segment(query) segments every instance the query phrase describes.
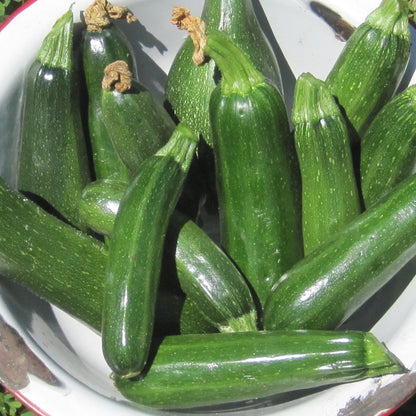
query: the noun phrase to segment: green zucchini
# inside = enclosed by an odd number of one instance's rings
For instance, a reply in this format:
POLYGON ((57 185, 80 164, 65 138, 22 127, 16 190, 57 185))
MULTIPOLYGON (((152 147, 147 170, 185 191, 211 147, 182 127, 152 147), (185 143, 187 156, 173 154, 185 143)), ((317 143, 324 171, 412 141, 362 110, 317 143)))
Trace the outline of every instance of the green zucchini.
POLYGON ((145 406, 166 409, 190 408, 200 406, 209 406, 263 398, 279 393, 326 386, 359 380, 369 377, 377 377, 385 374, 404 372, 404 366, 372 334, 355 331, 289 331, 281 331, 186 335, 166 337, 158 348, 151 366, 146 374, 136 379, 124 379, 116 376, 115 383, 116 387, 127 399, 145 406))
POLYGON ((153 331, 156 298, 159 285, 165 236, 170 218, 181 192, 197 146, 197 136, 183 124, 179 124, 166 145, 143 163, 129 185, 121 201, 109 242, 109 253, 104 298, 102 330, 102 344, 105 359, 114 373, 129 377, 141 372, 148 358, 153 331))
MULTIPOLYGON (((207 143, 212 147, 212 138, 209 114, 209 101, 211 93, 220 78, 214 61, 208 61, 204 66, 195 66, 192 62, 192 56, 194 52, 194 47, 191 39, 186 39, 178 52, 170 68, 168 75, 165 96, 178 119, 185 122, 195 131, 200 134, 207 143)), ((252 0, 205 0, 201 16, 208 29, 216 29, 228 34, 251 58, 257 67, 275 86, 281 90, 282 86, 280 71, 276 58, 270 44, 264 34, 253 6, 252 0)))
POLYGON ((411 174, 415 166, 416 154, 416 86, 412 85, 408 87, 389 101, 379 112, 376 116, 363 137, 361 143, 360 171, 361 179, 361 190, 366 208, 376 204, 385 194, 389 192, 400 182, 411 174))
POLYGON ((379 110, 394 94, 405 72, 410 57, 410 29, 408 21, 408 2, 404 0, 383 0, 381 3, 353 33, 346 43, 344 48, 327 77, 326 81, 331 91, 344 110, 350 122, 359 136, 352 135, 351 140, 356 141, 358 137, 363 135, 369 124, 379 110))
MULTIPOLYGON (((223 252, 199 226, 176 210, 172 216, 165 244, 168 258, 174 258, 171 262, 176 269, 177 276, 180 285, 189 300, 198 305, 199 312, 209 324, 224 332, 233 331, 255 330, 257 326, 257 318, 256 307, 247 283, 233 264, 223 252)), ((84 217, 86 222, 93 230, 106 235, 111 235, 120 202, 128 185, 117 181, 106 180, 93 182, 84 189, 80 210, 84 217)))
POLYGON ((110 17, 108 8, 111 4, 103 0, 97 0, 87 8, 84 14, 84 19, 87 26, 84 32, 83 41, 83 67, 88 97, 88 125, 95 175, 95 179, 113 179, 125 181, 130 181, 130 173, 115 148, 104 122, 101 104, 102 94, 102 82, 105 67, 114 61, 121 60, 126 61, 134 76, 137 70, 131 45, 122 31, 115 25, 110 17))
POLYGON ((253 331, 257 329, 257 317, 256 306, 247 283, 233 263, 227 258, 225 254, 212 240, 206 233, 197 230, 198 226, 194 222, 181 217, 177 212, 172 219, 172 227, 177 233, 175 259, 178 277, 180 285, 187 298, 197 306, 202 316, 221 332, 246 331, 253 331), (190 255, 189 246, 193 249, 196 255, 190 255))
POLYGON ((74 70, 73 53, 73 16, 71 8, 56 21, 53 27, 44 40, 37 56, 25 76, 24 104, 18 171, 18 188, 29 196, 74 225, 81 228, 84 226, 78 212, 78 202, 82 189, 90 179, 90 171, 86 144, 81 117, 77 78, 74 70))
POLYGON ((114 220, 119 208, 119 204, 127 188, 127 183, 122 181, 107 179, 102 179, 90 183, 83 189, 79 204, 79 208, 80 214, 85 222, 93 231, 106 236, 110 235, 114 225, 114 220))
POLYGON ((221 245, 249 282, 261 307, 266 299, 273 281, 303 256, 299 193, 299 172, 295 164, 296 156, 285 106, 280 94, 253 65, 247 55, 222 32, 211 30, 205 35, 202 27, 189 27, 191 36, 195 33, 203 33, 202 39, 192 39, 197 44, 205 44, 204 53, 215 61, 221 71, 222 79, 211 95, 210 112, 213 138, 219 209, 221 245))
POLYGON ((295 142, 301 175, 302 187, 302 219, 304 250, 305 255, 312 251, 361 212, 360 201, 354 169, 347 125, 336 102, 323 81, 319 80, 309 73, 302 73, 296 82, 292 115, 295 142))
POLYGON ((209 322, 201 312, 199 306, 193 302, 188 298, 186 298, 183 304, 180 317, 180 334, 195 334, 214 333, 219 332, 217 328, 209 322))
MULTIPOLYGON (((103 81, 102 103, 101 103, 104 122, 115 148, 121 159, 131 173, 136 172, 141 163, 148 157, 157 152, 168 140, 175 128, 175 123, 166 110, 141 83, 133 79, 129 87, 122 91, 118 91, 108 80, 108 74, 103 81)), ((105 68, 113 77, 115 63, 111 63, 105 68)), ((121 65, 118 61, 116 65, 121 65)))
POLYGON ((101 328, 101 317, 105 270, 108 256, 104 244, 69 225, 42 209, 35 203, 9 187, 1 178, 0 180, 0 275, 16 282, 97 330, 101 328))
POLYGON ((395 189, 378 204, 358 216, 326 242, 287 271, 273 286, 265 307, 264 318, 265 329, 282 329, 286 328, 307 329, 334 329, 340 325, 366 301, 394 276, 416 253, 416 176, 414 175, 399 184, 395 189))

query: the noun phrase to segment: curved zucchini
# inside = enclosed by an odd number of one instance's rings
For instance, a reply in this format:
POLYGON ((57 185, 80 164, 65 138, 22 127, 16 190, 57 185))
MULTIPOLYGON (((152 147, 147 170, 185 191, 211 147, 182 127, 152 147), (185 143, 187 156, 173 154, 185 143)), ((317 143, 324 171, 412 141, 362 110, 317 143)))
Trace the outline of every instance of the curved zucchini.
POLYGON ((84 226, 78 212, 78 202, 82 189, 90 179, 90 171, 85 138, 80 113, 80 105, 77 80, 73 63, 73 17, 72 10, 68 10, 64 15, 60 17, 44 40, 37 57, 29 69, 25 77, 24 108, 18 172, 18 188, 39 202, 46 203, 52 210, 77 227, 83 228, 84 226))
MULTIPOLYGON (((133 79, 129 87, 122 91, 117 90, 113 85, 107 85, 104 78, 103 83, 102 101, 101 105, 105 125, 114 145, 116 151, 131 173, 136 172, 141 163, 148 157, 152 155, 166 143, 175 129, 175 124, 173 120, 165 109, 142 84, 133 79)), ((117 61, 106 67, 107 71, 116 64, 121 64, 117 61)), ((114 69, 110 74, 114 76, 114 69)), ((129 68, 126 62, 125 66, 129 68)))
POLYGON ((411 174, 415 166, 416 154, 416 85, 407 88, 388 102, 378 113, 369 127, 361 142, 360 172, 361 178, 361 189, 364 201, 367 208, 377 203, 383 196, 389 192, 400 182, 411 174))
MULTIPOLYGON (((255 330, 257 326, 257 316, 255 304, 248 286, 245 280, 225 254, 198 225, 175 210, 170 222, 166 247, 170 255, 174 257, 179 284, 189 300, 198 305, 199 312, 209 324, 224 332, 233 331, 255 330)), ((106 180, 92 183, 85 188, 81 205, 81 212, 84 216, 86 222, 93 230, 106 235, 111 235, 120 201, 128 185, 117 181, 106 180)))
POLYGON ((101 107, 102 89, 102 81, 105 67, 116 60, 124 60, 132 71, 136 73, 136 66, 131 46, 125 35, 110 19, 107 8, 111 4, 106 1, 97 0, 86 10, 84 16, 87 26, 83 38, 83 67, 88 95, 88 125, 96 180, 109 178, 126 181, 130 181, 130 173, 117 152, 105 126, 101 107), (97 9, 99 21, 104 17, 102 25, 97 23, 97 9))
POLYGON ((299 173, 295 162, 296 156, 285 106, 280 94, 253 65, 247 55, 222 32, 211 30, 205 35, 203 26, 193 26, 200 21, 185 16, 184 21, 178 23, 179 28, 187 28, 192 36, 201 33, 201 38, 192 38, 196 45, 205 45, 204 54, 215 60, 223 78, 211 95, 210 113, 213 137, 219 208, 221 245, 244 275, 254 291, 261 308, 269 293, 272 283, 303 256, 299 193, 299 173))
MULTIPOLYGON (((192 56, 194 52, 194 47, 191 39, 187 39, 178 52, 169 70, 166 89, 166 98, 179 120, 185 122, 195 131, 200 134, 208 144, 212 147, 212 138, 209 114, 209 104, 210 96, 219 79, 219 74, 214 61, 208 61, 204 66, 195 66, 192 62, 192 56)), ((280 71, 275 55, 263 32, 252 4, 252 0, 205 0, 203 10, 201 15, 208 29, 216 29, 228 34, 251 58, 260 72, 262 72, 280 91, 282 85, 280 71)))
POLYGON ((159 346, 152 364, 147 373, 135 380, 116 377, 115 384, 118 390, 128 399, 146 406, 165 409, 181 409, 202 406, 209 406, 262 398, 279 393, 359 380, 369 377, 376 377, 384 374, 404 372, 404 366, 372 334, 355 331, 275 331, 265 332, 258 331, 240 333, 184 335, 166 337, 159 346))
POLYGON ((180 194, 197 146, 197 136, 183 124, 179 124, 166 145, 153 156, 147 159, 128 187, 121 201, 109 242, 109 254, 104 297, 102 332, 102 344, 105 359, 115 373, 128 377, 141 372, 148 358, 150 344, 152 339, 157 291, 159 285, 165 236, 170 218, 180 194))
MULTIPOLYGON (((326 79, 327 84, 344 110, 349 120, 359 136, 363 135, 369 124, 379 110, 394 94, 402 78, 408 63, 410 54, 410 30, 408 20, 408 2, 404 0, 384 0, 352 34, 326 79)), ((357 135, 352 135, 351 140, 357 140, 357 135)))
POLYGON ((264 324, 266 329, 294 328, 299 329, 334 329, 340 325, 367 300, 396 274, 416 253, 416 176, 414 175, 401 183, 377 205, 361 214, 326 242, 286 272, 273 286, 265 307, 264 324))
POLYGON ((305 255, 312 251, 333 234, 344 226, 361 211, 359 195, 355 175, 347 126, 336 102, 323 81, 317 79, 309 73, 302 73, 296 82, 292 115, 295 142, 301 175, 302 185, 302 219, 304 250, 305 255))

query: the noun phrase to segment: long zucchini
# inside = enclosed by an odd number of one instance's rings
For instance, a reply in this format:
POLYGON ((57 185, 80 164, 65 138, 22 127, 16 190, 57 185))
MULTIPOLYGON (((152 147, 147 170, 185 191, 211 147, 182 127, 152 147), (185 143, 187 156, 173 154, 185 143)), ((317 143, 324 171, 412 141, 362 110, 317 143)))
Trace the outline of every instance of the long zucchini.
POLYGON ((302 73, 296 82, 292 115, 295 143, 301 175, 302 188, 302 220, 304 251, 305 255, 312 251, 361 212, 360 199, 355 175, 347 125, 336 102, 323 81, 319 80, 309 73, 302 73))
POLYGON ((204 53, 215 61, 221 72, 221 81, 211 95, 210 114, 212 127, 219 207, 221 244, 251 285, 261 307, 267 298, 272 282, 303 256, 299 195, 299 174, 295 160, 296 156, 285 106, 280 94, 253 65, 247 55, 222 32, 211 30, 206 35, 200 20, 186 14, 178 22, 178 28, 189 30, 190 35, 201 34, 201 38, 192 38, 198 46, 205 45, 204 53))
POLYGON ((170 218, 180 194, 197 146, 197 136, 183 124, 179 124, 166 145, 153 156, 146 159, 124 193, 109 242, 109 258, 107 267, 103 311, 102 334, 102 344, 105 359, 115 373, 130 377, 142 371, 147 360, 152 339, 155 314, 155 308, 160 277, 165 236, 170 218))
POLYGON ((410 29, 408 21, 408 2, 404 0, 383 0, 380 4, 352 34, 327 77, 326 81, 331 91, 336 97, 358 135, 351 135, 351 139, 354 143, 364 133, 372 119, 381 108, 394 94, 402 78, 408 64, 410 53, 410 29))
POLYGON ((416 86, 412 85, 386 103, 376 116, 361 141, 360 173, 361 179, 361 189, 365 205, 369 207, 377 203, 383 196, 389 192, 400 182, 411 174, 415 166, 416 154, 416 86))
POLYGON ((64 15, 60 17, 44 40, 36 58, 25 77, 24 108, 18 170, 18 188, 40 203, 44 208, 48 207, 74 225, 82 228, 83 224, 78 212, 78 202, 82 189, 90 179, 90 171, 85 138, 81 118, 77 77, 74 70, 73 51, 73 17, 72 10, 68 10, 64 15))
POLYGON ((273 286, 265 307, 264 324, 266 329, 294 328, 299 329, 334 329, 340 325, 367 300, 396 274, 416 253, 416 174, 401 183, 377 205, 359 215, 341 230, 285 273, 273 286))
POLYGON ((116 376, 115 384, 119 391, 128 399, 146 406, 165 409, 186 408, 222 404, 262 398, 284 392, 324 386, 405 371, 402 365, 372 334, 355 331, 276 331, 264 332, 254 332, 219 334, 183 335, 166 337, 159 346, 151 366, 145 374, 137 379, 124 379, 116 376))

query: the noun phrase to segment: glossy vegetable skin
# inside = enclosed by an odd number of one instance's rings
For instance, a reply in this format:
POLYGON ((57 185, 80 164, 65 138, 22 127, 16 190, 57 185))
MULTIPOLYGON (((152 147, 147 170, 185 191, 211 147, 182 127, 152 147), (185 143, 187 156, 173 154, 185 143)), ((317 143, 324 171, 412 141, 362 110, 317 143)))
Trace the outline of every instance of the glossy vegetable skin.
MULTIPOLYGON (((107 17, 103 27, 90 24, 96 21, 95 10, 96 3, 93 3, 85 12, 87 26, 83 38, 83 68, 88 96, 88 128, 95 174, 95 179, 112 179, 130 181, 130 173, 117 152, 105 126, 101 105, 102 91, 102 81, 105 67, 116 60, 124 60, 135 75, 136 69, 132 48, 130 43, 124 34, 113 22, 108 16, 108 12, 104 6, 99 18, 107 17)), ((106 3, 102 1, 98 3, 106 3)))
POLYGON ((102 345, 105 359, 115 373, 128 377, 141 372, 147 361, 153 334, 156 301, 160 278, 165 237, 170 218, 180 194, 197 146, 197 136, 183 124, 179 124, 166 145, 152 157, 146 159, 124 193, 114 224, 109 243, 109 256, 106 274, 102 328, 102 345))
POLYGON ((265 332, 252 332, 221 334, 183 335, 164 338, 158 347, 152 364, 147 373, 136 379, 125 379, 116 377, 115 383, 118 390, 128 399, 143 405, 163 409, 179 409, 228 403, 257 399, 288 391, 325 386, 336 383, 353 381, 384 374, 405 371, 401 363, 393 356, 371 334, 354 331, 276 331, 265 332))
POLYGON ((363 197, 366 207, 370 207, 378 202, 383 196, 389 192, 400 182, 411 175, 415 165, 416 153, 416 86, 412 85, 408 87, 389 101, 376 116, 363 137, 361 144, 360 165, 361 187, 363 197))
POLYGON ((84 133, 81 118, 77 77, 73 57, 73 20, 72 9, 60 17, 44 40, 37 56, 25 76, 24 107, 22 120, 18 174, 18 188, 49 210, 79 228, 85 228, 78 212, 78 202, 82 189, 90 179, 90 170, 84 133))
POLYGON ((358 26, 349 39, 327 77, 326 81, 328 86, 345 112, 349 121, 359 136, 351 134, 351 141, 356 142, 363 135, 374 116, 389 99, 394 95, 408 64, 410 53, 410 29, 408 21, 408 2, 404 0, 383 0, 377 9, 369 14, 365 22, 358 26))
MULTIPOLYGON (((209 104, 210 96, 220 78, 215 61, 211 61, 202 66, 195 66, 192 62, 192 56, 194 52, 194 47, 191 39, 186 39, 178 52, 169 70, 166 89, 166 97, 178 119, 185 122, 198 133, 202 136, 207 143, 212 147, 212 138, 209 114, 209 104)), ((276 58, 269 42, 264 34, 253 5, 252 0, 205 0, 201 16, 208 28, 222 31, 232 38, 236 44, 250 56, 259 71, 263 73, 271 83, 281 90, 282 86, 280 71, 276 58)))
POLYGON ((341 324, 366 301, 372 296, 400 270, 416 253, 416 176, 413 175, 399 185, 377 205, 358 216, 326 242, 287 271, 273 286, 265 307, 264 324, 266 329, 282 329, 286 328, 301 329, 335 329, 341 324))
POLYGON ((360 198, 355 175, 347 125, 337 104, 324 82, 316 78, 311 73, 302 73, 296 82, 292 115, 295 143, 301 174, 302 188, 302 219, 303 239, 305 255, 312 251, 361 212, 360 198))
POLYGON ((251 285, 261 308, 264 304, 272 284, 277 278, 303 256, 301 225, 299 174, 294 147, 284 103, 280 94, 255 68, 247 56, 224 35, 216 30, 207 33, 205 54, 215 60, 222 74, 222 80, 211 95, 210 112, 212 126, 219 209, 221 244, 251 285))

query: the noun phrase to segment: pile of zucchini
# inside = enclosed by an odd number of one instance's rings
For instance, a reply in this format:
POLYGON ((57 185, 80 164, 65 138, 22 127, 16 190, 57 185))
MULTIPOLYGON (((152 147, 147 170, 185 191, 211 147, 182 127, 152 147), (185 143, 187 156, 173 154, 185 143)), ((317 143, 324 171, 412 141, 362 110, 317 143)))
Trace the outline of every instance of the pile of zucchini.
POLYGON ((296 81, 293 108, 286 108, 278 63, 256 17, 251 0, 206 0, 201 17, 193 17, 185 7, 174 7, 171 23, 190 32, 169 70, 165 103, 160 103, 138 79, 134 51, 116 20, 125 20, 134 28, 138 20, 127 8, 96 0, 83 14, 81 34, 77 33, 71 9, 58 19, 46 38, 26 75, 17 190, 0 180, 0 271, 3 278, 12 279, 101 333, 103 353, 117 388, 126 399, 154 408, 179 409, 218 405, 268 397, 279 393, 325 386, 407 371, 401 362, 369 332, 339 329, 341 325, 416 255, 416 87, 398 89, 408 65, 410 53, 409 6, 407 0, 383 0, 351 36, 325 81, 305 71, 296 81))

